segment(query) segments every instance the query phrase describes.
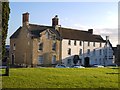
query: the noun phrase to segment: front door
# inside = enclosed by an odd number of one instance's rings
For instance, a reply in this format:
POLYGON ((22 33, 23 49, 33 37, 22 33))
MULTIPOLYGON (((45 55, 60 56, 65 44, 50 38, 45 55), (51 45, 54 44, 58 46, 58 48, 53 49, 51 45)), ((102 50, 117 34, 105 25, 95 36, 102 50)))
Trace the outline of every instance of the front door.
POLYGON ((86 57, 84 60, 84 65, 85 67, 89 67, 90 66, 89 61, 89 57, 86 57))
POLYGON ((14 65, 14 58, 15 58, 13 54, 12 55, 12 65, 14 65))

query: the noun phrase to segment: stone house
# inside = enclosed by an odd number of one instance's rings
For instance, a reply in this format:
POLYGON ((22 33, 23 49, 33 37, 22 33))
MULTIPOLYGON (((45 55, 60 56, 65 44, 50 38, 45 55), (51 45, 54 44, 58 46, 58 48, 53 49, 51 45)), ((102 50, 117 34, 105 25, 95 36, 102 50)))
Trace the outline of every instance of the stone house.
POLYGON ((68 66, 74 65, 73 60, 75 58, 75 54, 79 56, 78 64, 81 64, 86 66, 94 64, 99 64, 106 65, 112 63, 112 59, 113 53, 112 47, 108 39, 104 40, 103 39, 100 35, 97 35, 93 34, 93 29, 88 29, 88 31, 74 29, 61 27, 61 25, 59 25, 59 19, 57 15, 52 19, 52 25, 50 26, 38 25, 29 23, 29 13, 25 13, 24 12, 22 21, 23 25, 21 26, 11 35, 10 40, 10 52, 11 64, 17 64, 25 66, 35 66, 40 65, 49 66, 59 64, 64 64, 68 66), (107 57, 111 57, 112 58, 107 58, 107 57))

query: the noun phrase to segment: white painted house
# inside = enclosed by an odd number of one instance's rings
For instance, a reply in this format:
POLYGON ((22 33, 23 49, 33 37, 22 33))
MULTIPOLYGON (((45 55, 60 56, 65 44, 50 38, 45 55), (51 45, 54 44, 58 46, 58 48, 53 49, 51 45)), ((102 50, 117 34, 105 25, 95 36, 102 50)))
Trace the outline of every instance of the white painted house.
POLYGON ((98 64, 106 66, 107 65, 115 63, 113 61, 113 52, 112 47, 109 41, 110 40, 102 40, 98 42, 99 41, 90 40, 92 41, 87 40, 89 41, 85 40, 87 41, 83 40, 77 40, 67 39, 63 39, 62 42, 62 61, 65 65, 70 66, 74 64, 73 61, 74 55, 78 55, 80 59, 77 64, 79 65, 83 65, 87 66, 89 65, 98 64), (85 65, 86 64, 88 65, 85 65))

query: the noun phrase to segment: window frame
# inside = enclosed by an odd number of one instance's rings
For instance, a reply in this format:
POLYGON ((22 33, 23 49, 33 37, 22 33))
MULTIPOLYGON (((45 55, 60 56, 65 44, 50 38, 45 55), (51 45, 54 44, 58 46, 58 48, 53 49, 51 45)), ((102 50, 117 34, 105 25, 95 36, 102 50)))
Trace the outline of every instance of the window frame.
POLYGON ((71 48, 68 48, 68 55, 71 55, 71 48))
POLYGON ((39 63, 37 64, 43 64, 44 57, 41 55, 39 55, 38 58, 39 63), (41 56, 42 59, 40 59, 41 56))
POLYGON ((38 50, 41 51, 43 51, 43 46, 43 42, 39 43, 38 47, 39 46, 38 50), (40 46, 41 44, 42 46, 40 46))
POLYGON ((79 45, 82 46, 82 41, 81 42, 80 40, 79 45))
POLYGON ((77 45, 77 41, 75 39, 74 41, 74 46, 76 46, 77 45))
POLYGON ((71 45, 71 40, 68 40, 68 45, 71 45))

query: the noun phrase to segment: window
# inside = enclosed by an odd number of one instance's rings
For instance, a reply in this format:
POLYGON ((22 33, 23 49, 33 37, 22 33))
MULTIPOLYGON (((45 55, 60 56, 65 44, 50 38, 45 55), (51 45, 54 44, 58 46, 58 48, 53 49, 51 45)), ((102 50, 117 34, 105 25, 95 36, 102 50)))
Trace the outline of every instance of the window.
POLYGON ((56 42, 53 42, 52 49, 52 50, 56 50, 56 42))
POLYGON ((53 40, 56 40, 56 36, 54 34, 52 37, 53 40))
POLYGON ((79 45, 82 46, 82 41, 80 41, 79 45))
POLYGON ((56 55, 53 55, 52 58, 52 64, 56 64, 56 55))
POLYGON ((71 40, 69 40, 68 43, 68 45, 71 45, 71 40))
POLYGON ((93 42, 93 46, 95 47, 95 42, 93 42))
POLYGON ((102 47, 102 43, 100 43, 100 47, 102 47))
POLYGON ((88 56, 90 53, 90 49, 88 49, 87 52, 88 56))
POLYGON ((74 44, 76 47, 76 40, 74 40, 74 44))
POLYGON ((16 44, 14 42, 13 46, 13 50, 17 49, 16 48, 16 44))
POLYGON ((82 49, 80 49, 79 54, 82 55, 82 49))
POLYGON ((40 55, 38 58, 38 64, 43 64, 43 56, 40 55))
POLYGON ((67 62, 67 64, 71 64, 71 59, 68 59, 67 62))
POLYGON ((39 50, 43 50, 43 43, 40 43, 39 46, 39 50))
POLYGON ((49 32, 46 32, 46 38, 49 39, 49 32))
POLYGON ((101 64, 101 57, 99 60, 99 64, 101 64))
POLYGON ((95 55, 96 54, 96 50, 94 48, 93 50, 93 55, 95 55))
POLYGON ((68 55, 71 55, 71 50, 72 49, 68 48, 68 55))
POLYGON ((88 42, 88 46, 90 46, 90 42, 88 42))
POLYGON ((100 56, 102 54, 102 50, 100 48, 99 54, 100 52, 100 56))

